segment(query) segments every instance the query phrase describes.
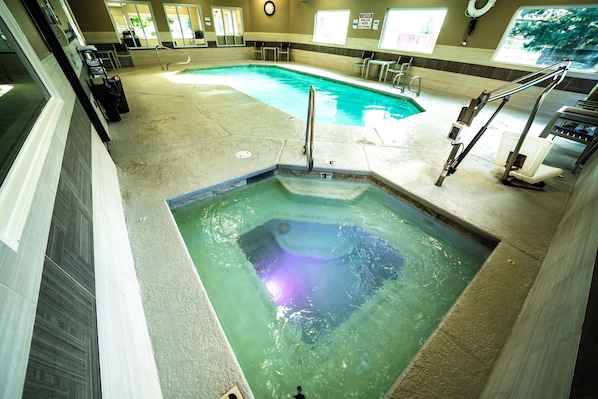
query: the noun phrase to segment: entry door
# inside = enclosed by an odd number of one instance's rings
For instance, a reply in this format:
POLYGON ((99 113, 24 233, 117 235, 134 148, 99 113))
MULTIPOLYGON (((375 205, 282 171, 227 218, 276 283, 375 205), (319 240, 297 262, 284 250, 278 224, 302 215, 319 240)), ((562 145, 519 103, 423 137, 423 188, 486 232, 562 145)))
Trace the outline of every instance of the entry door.
POLYGON ((217 45, 220 46, 240 46, 244 45, 244 36, 242 16, 242 8, 212 8, 215 28, 217 45))

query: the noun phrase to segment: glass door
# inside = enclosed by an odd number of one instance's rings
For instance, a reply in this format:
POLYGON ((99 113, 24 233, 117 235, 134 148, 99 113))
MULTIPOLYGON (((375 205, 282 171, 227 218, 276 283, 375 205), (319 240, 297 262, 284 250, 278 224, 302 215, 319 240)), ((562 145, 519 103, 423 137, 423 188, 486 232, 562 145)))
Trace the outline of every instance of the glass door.
POLYGON ((216 41, 218 46, 241 46, 245 44, 244 39, 244 32, 241 8, 230 8, 214 7, 212 10, 216 36, 216 41))
POLYGON ((192 6, 171 4, 165 4, 164 6, 174 47, 205 46, 206 44, 200 7, 196 6, 192 6))
POLYGON ((121 40, 124 43, 129 47, 154 47, 160 43, 150 3, 132 2, 107 2, 107 7, 112 18, 115 29, 121 40))

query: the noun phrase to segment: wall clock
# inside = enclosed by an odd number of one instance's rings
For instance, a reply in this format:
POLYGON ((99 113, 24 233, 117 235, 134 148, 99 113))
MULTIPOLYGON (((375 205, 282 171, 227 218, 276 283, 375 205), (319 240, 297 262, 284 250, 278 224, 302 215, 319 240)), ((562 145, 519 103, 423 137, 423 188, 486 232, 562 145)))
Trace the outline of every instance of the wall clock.
POLYGON ((275 4, 271 1, 267 1, 264 5, 264 12, 269 16, 273 15, 275 12, 275 4))

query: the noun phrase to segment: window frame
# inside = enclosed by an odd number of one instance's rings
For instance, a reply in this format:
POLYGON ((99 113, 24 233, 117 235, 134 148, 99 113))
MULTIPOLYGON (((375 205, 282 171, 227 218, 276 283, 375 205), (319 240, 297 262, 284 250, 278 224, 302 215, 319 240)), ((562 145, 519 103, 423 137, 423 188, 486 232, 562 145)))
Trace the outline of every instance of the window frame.
MULTIPOLYGON (((129 31, 136 31, 130 23, 131 23, 126 12, 122 7, 126 5, 133 5, 138 16, 141 15, 138 8, 139 5, 147 6, 151 17, 154 30, 156 37, 155 39, 159 45, 162 43, 156 21, 155 14, 153 10, 152 3, 147 1, 112 0, 103 0, 113 25, 114 30, 120 43, 123 43, 124 39, 123 35, 120 31, 110 9, 111 4, 119 4, 123 13, 123 15, 129 31)), ((132 39, 134 46, 126 45, 130 48, 153 48, 156 46, 150 44, 148 39, 145 34, 145 30, 141 29, 144 31, 144 37, 133 36, 132 39), (141 45, 141 40, 144 40, 146 45, 141 45), (139 40, 139 45, 137 45, 137 40, 139 40)))
POLYGON ((245 46, 245 32, 243 14, 243 7, 216 6, 212 6, 211 9, 212 21, 214 28, 214 32, 216 39, 216 43, 217 47, 226 47, 245 46), (229 21, 233 27, 238 27, 239 23, 242 31, 240 35, 236 35, 233 28, 233 35, 227 35, 226 29, 227 25, 225 22, 225 10, 228 10, 233 15, 238 13, 239 19, 238 21, 229 21), (221 23, 224 30, 224 35, 219 35, 218 31, 220 27, 218 23, 221 23), (216 10, 220 10, 223 18, 219 19, 216 14, 216 10), (237 38, 240 38, 241 42, 237 42, 237 38), (222 37, 225 42, 221 43, 222 37), (229 41, 232 36, 232 42, 229 41))
POLYGON ((3 1, 0 1, 0 13, 9 33, 17 44, 20 51, 45 89, 49 96, 45 105, 31 129, 0 188, 0 240, 14 251, 18 251, 24 229, 29 216, 42 171, 53 139, 58 129, 65 103, 53 81, 46 71, 19 25, 3 1))
POLYGON ((163 3, 164 10, 168 25, 171 36, 172 41, 175 48, 196 47, 208 47, 207 39, 205 39, 205 30, 203 18, 203 14, 200 5, 192 4, 168 3, 163 3), (197 44, 197 37, 191 39, 195 41, 194 45, 186 44, 186 39, 184 35, 184 30, 182 26, 182 22, 179 15, 179 8, 186 8, 189 13, 191 8, 197 10, 199 26, 201 32, 203 32, 204 38, 204 44, 197 44), (169 16, 167 9, 167 7, 174 7, 177 14, 177 18, 181 31, 183 41, 184 45, 178 45, 175 39, 176 39, 173 32, 171 28, 171 24, 168 22, 169 16))
MULTIPOLYGON (((558 4, 554 5, 548 5, 544 6, 540 5, 526 6, 520 6, 514 13, 496 49, 493 54, 491 59, 493 62, 511 65, 541 68, 548 66, 548 64, 541 64, 526 62, 520 58, 516 60, 509 60, 508 57, 501 57, 501 53, 505 44, 510 38, 510 33, 518 19, 520 13, 525 10, 558 9, 592 8, 598 9, 598 5, 590 4, 577 4, 569 5, 558 4)), ((575 67, 573 62, 570 69, 580 73, 586 73, 593 74, 598 72, 598 66, 594 69, 580 69, 575 67)), ((536 61, 541 57, 541 53, 536 60, 536 61)), ((506 54, 509 50, 504 49, 506 54)))
POLYGON ((313 34, 312 39, 314 43, 318 43, 338 45, 345 45, 347 37, 348 29, 350 21, 350 9, 340 9, 336 10, 317 10, 314 16, 314 30, 313 34), (326 34, 325 31, 333 31, 324 26, 320 27, 318 22, 323 19, 318 15, 334 14, 339 15, 342 14, 346 14, 346 19, 344 35, 334 35, 326 34), (334 38, 329 40, 324 39, 329 36, 334 38))
MULTIPOLYGON (((432 54, 436 45, 440 33, 448 12, 448 7, 412 7, 410 8, 389 8, 385 14, 384 22, 382 28, 378 45, 378 48, 386 50, 397 51, 403 51, 413 53, 432 54), (433 38, 433 43, 424 49, 416 47, 398 46, 389 46, 386 42, 386 35, 390 36, 390 31, 386 32, 392 22, 390 14, 394 11, 401 12, 435 11, 444 11, 444 15, 435 35, 424 35, 433 38)), ((397 36, 402 34, 421 35, 419 32, 414 33, 412 32, 398 32, 397 36)), ((402 19, 410 20, 414 21, 419 19, 413 18, 407 18, 403 17, 402 19)))

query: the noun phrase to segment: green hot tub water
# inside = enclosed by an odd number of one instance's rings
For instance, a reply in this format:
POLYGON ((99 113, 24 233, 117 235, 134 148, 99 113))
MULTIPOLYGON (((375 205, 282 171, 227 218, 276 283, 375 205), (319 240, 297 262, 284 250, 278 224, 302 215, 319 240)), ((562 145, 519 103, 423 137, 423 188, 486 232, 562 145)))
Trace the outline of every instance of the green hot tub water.
POLYGON ((308 398, 382 398, 401 374, 488 257, 490 250, 367 181, 333 180, 279 175, 172 210, 176 221, 223 328, 256 398, 287 398, 296 393, 295 387, 300 384, 308 398))

